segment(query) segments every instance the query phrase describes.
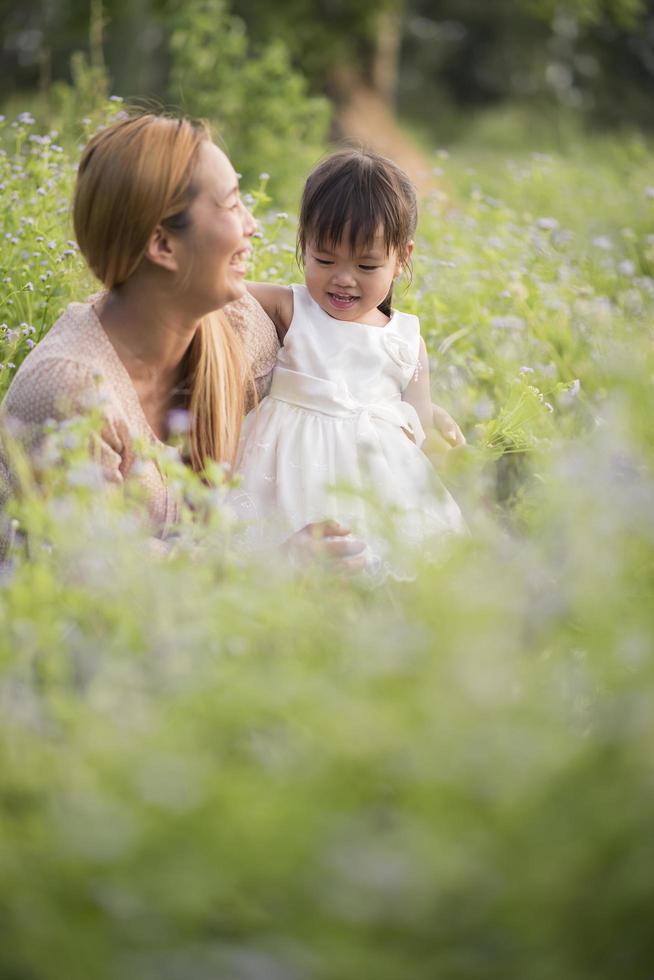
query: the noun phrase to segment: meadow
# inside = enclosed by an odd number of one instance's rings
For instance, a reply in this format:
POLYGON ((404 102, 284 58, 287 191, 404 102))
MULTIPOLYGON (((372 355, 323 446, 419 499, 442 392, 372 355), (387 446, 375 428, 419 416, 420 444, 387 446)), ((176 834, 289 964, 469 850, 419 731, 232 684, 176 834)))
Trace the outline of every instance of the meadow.
MULTIPOLYGON (((254 561, 239 554, 219 493, 199 483, 171 459, 165 462, 191 502, 168 561, 149 558, 136 502, 102 487, 84 455, 90 421, 51 434, 40 479, 22 465, 19 492, 6 507, 16 540, 0 571, 0 972, 6 980, 396 980, 609 980, 652 976, 654 667, 654 439, 654 165, 650 146, 636 132, 610 137, 573 132, 559 145, 506 148, 498 121, 459 145, 430 152, 435 188, 422 203, 412 284, 395 301, 419 316, 430 353, 434 399, 451 411, 468 437, 468 446, 441 455, 440 474, 461 503, 471 533, 443 548, 437 559, 415 554, 416 579, 373 589, 320 567, 293 570, 276 554, 254 561)), ((0 396, 21 361, 69 302, 94 291, 71 236, 69 202, 79 140, 40 130, 28 113, 0 121, 0 396)), ((275 209, 263 177, 250 198, 260 222, 254 276, 296 282, 293 213, 275 209)))

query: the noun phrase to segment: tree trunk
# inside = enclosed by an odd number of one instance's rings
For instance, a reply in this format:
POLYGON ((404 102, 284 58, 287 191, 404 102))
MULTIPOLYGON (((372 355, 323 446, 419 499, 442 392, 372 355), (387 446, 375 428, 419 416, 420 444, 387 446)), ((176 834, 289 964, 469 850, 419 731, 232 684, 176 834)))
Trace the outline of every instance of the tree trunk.
POLYGON ((399 65, 402 24, 402 6, 398 4, 382 10, 378 17, 374 51, 371 64, 371 87, 383 101, 391 108, 395 106, 399 65))

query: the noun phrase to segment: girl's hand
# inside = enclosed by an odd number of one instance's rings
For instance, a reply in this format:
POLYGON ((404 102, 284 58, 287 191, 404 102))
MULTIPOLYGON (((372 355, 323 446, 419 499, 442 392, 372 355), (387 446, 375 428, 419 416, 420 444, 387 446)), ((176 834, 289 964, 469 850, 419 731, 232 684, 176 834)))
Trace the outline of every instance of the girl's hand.
POLYGON ((435 404, 432 404, 432 411, 433 425, 436 432, 451 448, 466 445, 466 440, 458 425, 445 409, 435 404))
POLYGON ((310 524, 294 534, 286 543, 286 548, 292 560, 299 565, 305 565, 317 561, 330 561, 339 570, 350 574, 362 571, 365 567, 365 543, 351 535, 348 529, 334 521, 324 521, 310 524))

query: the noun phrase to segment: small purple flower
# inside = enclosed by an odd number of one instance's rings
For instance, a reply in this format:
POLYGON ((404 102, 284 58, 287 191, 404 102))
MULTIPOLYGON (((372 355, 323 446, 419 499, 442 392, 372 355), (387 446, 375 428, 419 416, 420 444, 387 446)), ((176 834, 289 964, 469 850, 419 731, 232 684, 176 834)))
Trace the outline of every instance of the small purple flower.
POLYGON ((191 428, 191 417, 189 411, 182 409, 173 409, 168 414, 167 418, 169 431, 171 435, 184 435, 189 433, 191 428))

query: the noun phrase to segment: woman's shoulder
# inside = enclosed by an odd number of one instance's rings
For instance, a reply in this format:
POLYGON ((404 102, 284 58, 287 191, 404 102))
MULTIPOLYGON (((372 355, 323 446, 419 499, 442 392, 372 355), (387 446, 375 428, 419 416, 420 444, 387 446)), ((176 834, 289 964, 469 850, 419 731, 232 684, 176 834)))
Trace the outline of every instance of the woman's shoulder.
POLYGON ((40 353, 38 357, 25 361, 17 373, 8 390, 2 405, 3 414, 28 424, 42 424, 49 419, 62 419, 79 412, 91 410, 100 400, 101 375, 93 366, 67 357, 44 355, 40 353))
POLYGON ((36 369, 43 361, 57 359, 64 361, 72 361, 80 365, 101 366, 108 358, 108 342, 104 334, 92 301, 70 303, 45 335, 30 352, 23 362, 18 373, 29 372, 36 369))
POLYGON ((101 384, 110 367, 106 349, 98 332, 97 318, 90 303, 71 303, 42 340, 38 342, 19 367, 3 401, 3 412, 24 422, 40 424, 47 419, 66 416, 75 410, 87 410, 98 401, 101 384))

